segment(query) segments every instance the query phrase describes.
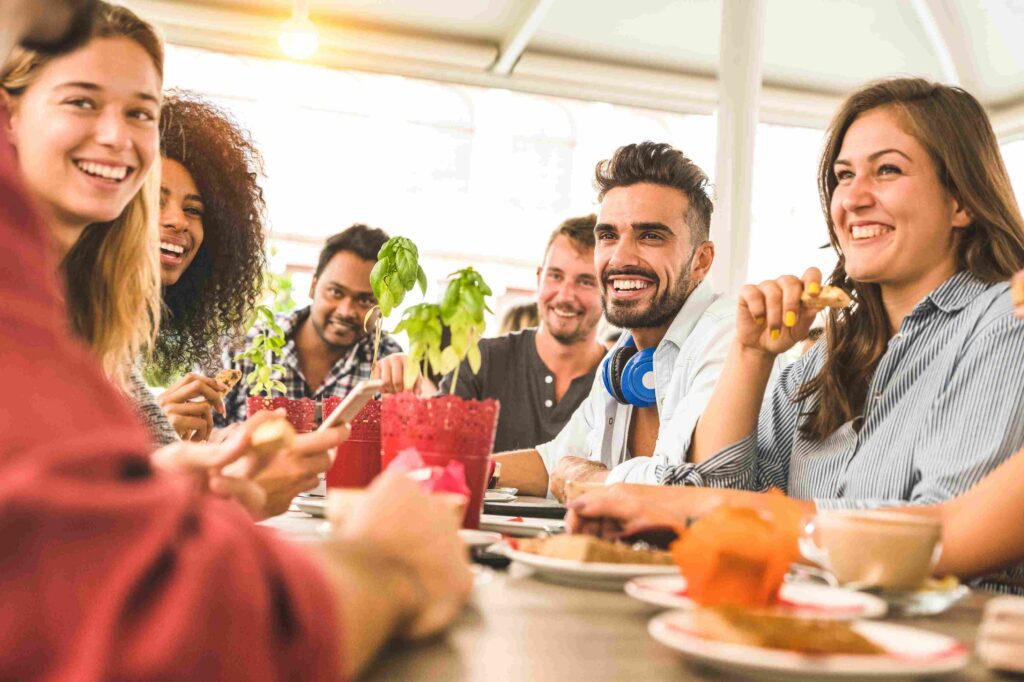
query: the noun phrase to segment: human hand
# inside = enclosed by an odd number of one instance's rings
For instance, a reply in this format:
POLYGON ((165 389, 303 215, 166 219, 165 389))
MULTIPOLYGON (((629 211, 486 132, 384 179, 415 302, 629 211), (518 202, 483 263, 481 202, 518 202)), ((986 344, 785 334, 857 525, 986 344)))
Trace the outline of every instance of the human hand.
POLYGON ((619 484, 615 484, 590 490, 570 502, 566 520, 567 530, 572 533, 590 534, 606 539, 615 539, 643 529, 656 528, 685 528, 689 517, 702 515, 725 501, 716 489, 619 484))
POLYGON ((821 291, 821 272, 816 268, 809 268, 804 274, 802 279, 789 275, 773 280, 767 280, 757 285, 746 285, 740 289, 736 322, 736 340, 742 347, 773 357, 788 350, 798 342, 806 338, 820 307, 802 304, 801 297, 805 290, 814 297, 821 291))
POLYGON ((157 402, 165 414, 177 434, 184 440, 205 441, 213 429, 212 410, 216 409, 222 416, 226 415, 221 391, 227 391, 228 387, 212 378, 191 371, 166 390, 157 398, 157 402))
POLYGON ((278 515, 287 511, 293 498, 300 493, 317 485, 319 474, 328 470, 332 462, 330 451, 348 438, 349 428, 345 423, 329 429, 296 435, 293 444, 277 452, 266 467, 255 476, 254 481, 263 491, 265 498, 264 505, 252 515, 258 520, 278 515))
POLYGON ((180 441, 160 448, 151 454, 151 462, 155 468, 189 477, 200 490, 209 491, 221 497, 236 499, 251 513, 262 508, 266 499, 265 492, 251 479, 267 465, 273 454, 261 453, 251 447, 251 435, 260 424, 284 416, 284 410, 260 412, 242 424, 220 443, 215 444, 180 441))
POLYGON ((1011 280, 1010 286, 1011 298, 1014 308, 1014 312, 1017 318, 1024 319, 1024 269, 1014 274, 1011 280))
POLYGON ((568 481, 587 482, 602 482, 607 478, 609 471, 604 464, 579 457, 571 456, 564 456, 557 463, 549 475, 549 489, 552 495, 561 503, 565 498, 565 485, 568 481))
POLYGON ((453 512, 452 505, 443 498, 424 493, 418 484, 401 474, 386 471, 368 487, 364 498, 355 504, 339 534, 344 539, 363 546, 372 546, 374 554, 400 566, 413 584, 405 609, 409 623, 399 634, 412 639, 427 637, 445 628, 460 611, 472 588, 472 578, 465 549, 457 533, 461 516, 453 512))
POLYGON ((409 357, 403 353, 395 353, 379 359, 372 373, 372 377, 383 381, 382 393, 400 393, 408 390, 418 392, 420 380, 418 377, 415 384, 407 389, 405 385, 404 376, 409 357))

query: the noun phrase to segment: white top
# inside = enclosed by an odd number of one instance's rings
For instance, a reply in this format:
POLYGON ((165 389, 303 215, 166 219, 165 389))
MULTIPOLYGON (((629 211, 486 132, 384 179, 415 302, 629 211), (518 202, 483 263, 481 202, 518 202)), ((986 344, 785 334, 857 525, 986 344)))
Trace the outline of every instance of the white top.
MULTIPOLYGON (((735 300, 714 292, 709 282, 704 281, 692 292, 655 350, 654 359, 655 392, 660 424, 653 456, 631 458, 627 450, 628 433, 633 406, 620 404, 605 390, 599 369, 590 393, 555 439, 537 447, 549 472, 562 456, 571 455, 602 462, 611 469, 607 482, 658 484, 657 466, 684 464, 694 428, 708 401, 724 365, 727 352, 735 331, 735 300)), ((625 342, 625 334, 616 347, 625 342)))

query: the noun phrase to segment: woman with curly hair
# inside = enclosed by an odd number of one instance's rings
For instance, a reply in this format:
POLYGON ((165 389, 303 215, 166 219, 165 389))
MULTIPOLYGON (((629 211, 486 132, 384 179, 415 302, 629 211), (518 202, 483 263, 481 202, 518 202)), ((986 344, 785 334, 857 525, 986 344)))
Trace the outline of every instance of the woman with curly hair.
MULTIPOLYGON (((167 93, 161 115, 160 264, 165 309, 150 368, 166 376, 197 366, 208 367, 214 363, 224 338, 238 335, 262 292, 262 274, 265 267, 264 244, 265 201, 258 180, 263 171, 263 161, 249 134, 237 125, 227 113, 192 92, 174 91, 167 93)), ((190 372, 160 396, 159 403, 166 417, 160 436, 162 443, 177 436, 204 441, 212 429, 212 408, 222 409, 220 386, 214 379, 190 372)))

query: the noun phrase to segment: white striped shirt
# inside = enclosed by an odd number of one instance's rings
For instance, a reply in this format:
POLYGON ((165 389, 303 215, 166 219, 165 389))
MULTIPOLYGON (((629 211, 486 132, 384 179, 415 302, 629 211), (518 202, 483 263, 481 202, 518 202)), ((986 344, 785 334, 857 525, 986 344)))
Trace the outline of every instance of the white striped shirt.
MULTIPOLYGON (((821 341, 807 355, 786 368, 762 404, 756 433, 728 447, 701 464, 662 467, 660 480, 666 484, 685 484, 760 490, 778 487, 794 498, 812 499, 820 509, 859 508, 939 503, 964 492, 1024 445, 1024 323, 1014 319, 1007 283, 988 284, 962 271, 935 289, 904 319, 898 333, 891 338, 873 376, 862 415, 843 425, 823 441, 811 441, 799 433, 801 405, 793 401, 801 385, 820 372, 826 352, 821 341)), ((1015 568, 1013 575, 1024 576, 1024 571, 1015 568)))

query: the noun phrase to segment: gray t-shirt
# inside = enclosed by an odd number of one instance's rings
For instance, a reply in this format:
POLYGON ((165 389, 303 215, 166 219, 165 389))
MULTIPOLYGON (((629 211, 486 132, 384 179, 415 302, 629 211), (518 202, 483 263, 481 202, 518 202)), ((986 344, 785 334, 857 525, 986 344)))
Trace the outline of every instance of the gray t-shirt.
MULTIPOLYGON (((467 363, 460 365, 455 394, 466 399, 497 399, 500 403, 499 419, 494 448, 495 452, 529 448, 550 441, 557 435, 589 393, 598 367, 572 381, 567 391, 560 401, 555 400, 555 376, 543 362, 536 349, 536 329, 528 329, 501 337, 484 339, 479 342, 481 353, 481 366, 478 374, 473 375, 467 363)), ((441 392, 446 395, 450 388, 451 374, 441 381, 441 392)))

